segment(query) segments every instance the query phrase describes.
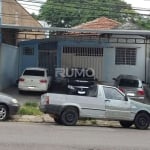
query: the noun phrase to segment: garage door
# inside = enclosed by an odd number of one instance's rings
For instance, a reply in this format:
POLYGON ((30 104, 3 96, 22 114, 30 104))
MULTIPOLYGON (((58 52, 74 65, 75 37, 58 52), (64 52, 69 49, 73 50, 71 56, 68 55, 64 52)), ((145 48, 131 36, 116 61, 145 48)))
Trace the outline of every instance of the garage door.
POLYGON ((101 48, 78 47, 63 47, 62 60, 62 67, 67 68, 74 67, 91 68, 95 71, 95 75, 98 80, 101 81, 102 77, 102 63, 103 53, 103 49, 101 48))

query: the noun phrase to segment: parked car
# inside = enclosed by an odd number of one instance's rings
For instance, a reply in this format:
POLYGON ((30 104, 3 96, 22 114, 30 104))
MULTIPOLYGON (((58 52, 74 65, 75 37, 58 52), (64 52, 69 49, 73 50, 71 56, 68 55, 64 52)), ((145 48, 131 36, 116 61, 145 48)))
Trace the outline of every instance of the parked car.
POLYGON ((71 76, 67 77, 67 82, 68 94, 75 94, 82 95, 86 95, 87 92, 89 88, 95 84, 96 82, 94 74, 95 73, 91 72, 93 71, 87 68, 70 68, 69 73, 69 75, 71 76))
POLYGON ((143 100, 145 96, 145 94, 142 82, 138 77, 131 75, 120 75, 116 78, 113 78, 115 82, 114 85, 118 88, 123 92, 132 99, 137 100, 143 100))
POLYGON ((18 84, 18 86, 19 92, 26 91, 32 91, 45 92, 49 89, 50 85, 51 87, 52 77, 49 76, 48 71, 46 68, 40 68, 36 67, 38 68, 26 68, 23 72, 19 79, 18 84))
POLYGON ((18 111, 20 106, 17 100, 12 97, 2 93, 0 93, 0 121, 1 121, 5 120, 11 116, 16 114, 18 111))
POLYGON ((56 123, 70 126, 75 125, 80 118, 91 118, 107 120, 112 120, 119 121, 122 127, 128 128, 134 124, 136 128, 141 129, 146 129, 149 127, 150 123, 150 105, 145 104, 132 100, 129 98, 122 92, 117 88, 115 87, 103 85, 96 85, 88 89, 87 96, 59 94, 47 93, 46 93, 41 96, 40 109, 43 112, 51 115, 56 123))

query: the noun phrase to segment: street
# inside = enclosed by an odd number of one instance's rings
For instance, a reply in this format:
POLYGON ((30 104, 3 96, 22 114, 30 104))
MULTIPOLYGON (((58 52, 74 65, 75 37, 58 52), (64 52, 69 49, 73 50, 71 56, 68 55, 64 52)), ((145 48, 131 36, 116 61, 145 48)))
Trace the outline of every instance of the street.
POLYGON ((44 124, 30 123, 21 123, 5 122, 1 122, 0 125, 1 130, 0 143, 0 149, 3 150, 42 150, 40 149, 47 150, 149 150, 149 144, 150 130, 137 130, 133 128, 131 129, 115 128, 114 126, 113 128, 94 126, 75 126, 71 127, 65 126, 60 126, 53 123, 44 124))

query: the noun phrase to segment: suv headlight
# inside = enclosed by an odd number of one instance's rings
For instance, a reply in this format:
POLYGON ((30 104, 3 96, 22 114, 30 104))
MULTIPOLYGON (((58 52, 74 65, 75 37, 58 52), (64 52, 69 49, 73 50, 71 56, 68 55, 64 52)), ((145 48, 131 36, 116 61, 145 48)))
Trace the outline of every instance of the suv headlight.
POLYGON ((12 99, 12 102, 16 104, 19 102, 15 99, 12 99))

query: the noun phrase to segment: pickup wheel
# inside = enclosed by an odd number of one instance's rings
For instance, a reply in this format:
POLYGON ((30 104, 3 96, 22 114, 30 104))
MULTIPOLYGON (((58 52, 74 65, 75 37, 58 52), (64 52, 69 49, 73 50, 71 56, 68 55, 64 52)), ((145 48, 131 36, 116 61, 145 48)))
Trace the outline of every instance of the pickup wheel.
POLYGON ((150 124, 150 118, 148 114, 143 112, 142 112, 138 114, 137 114, 134 121, 135 127, 138 129, 144 129, 142 130, 147 129, 148 129, 148 128, 150 124))
POLYGON ((54 120, 57 124, 62 124, 60 117, 55 117, 53 118, 54 120))
POLYGON ((132 126, 133 124, 133 122, 131 121, 120 121, 120 125, 125 128, 128 128, 132 126))
POLYGON ((61 120, 62 124, 66 125, 67 126, 71 126, 76 125, 76 124, 78 120, 78 112, 76 108, 70 107, 68 108, 67 108, 62 112, 61 116, 61 120))

